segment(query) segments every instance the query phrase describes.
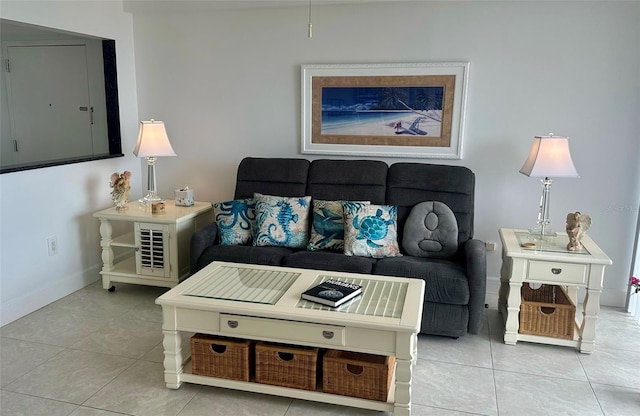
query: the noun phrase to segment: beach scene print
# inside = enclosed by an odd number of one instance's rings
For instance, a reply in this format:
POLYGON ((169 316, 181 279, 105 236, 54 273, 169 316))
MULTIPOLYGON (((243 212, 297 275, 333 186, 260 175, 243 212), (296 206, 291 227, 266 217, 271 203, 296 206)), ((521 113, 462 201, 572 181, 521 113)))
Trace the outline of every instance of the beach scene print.
POLYGON ((326 87, 322 88, 322 100, 321 135, 379 136, 400 137, 414 136, 440 137, 442 133, 442 123, 444 86, 396 87, 326 87))

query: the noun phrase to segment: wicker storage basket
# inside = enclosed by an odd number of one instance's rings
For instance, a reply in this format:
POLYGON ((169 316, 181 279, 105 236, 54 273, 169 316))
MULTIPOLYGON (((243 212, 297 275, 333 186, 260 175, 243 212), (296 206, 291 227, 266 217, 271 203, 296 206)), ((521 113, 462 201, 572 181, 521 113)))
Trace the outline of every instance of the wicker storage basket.
POLYGON ((387 401, 389 390, 391 385, 395 361, 395 357, 335 350, 328 350, 323 357, 323 392, 380 401, 387 401))
POLYGON ((255 349, 255 381, 259 383, 308 390, 316 390, 317 365, 319 348, 317 348, 272 344, 261 342, 257 342, 255 349))
POLYGON ((524 283, 521 290, 522 299, 520 309, 520 333, 553 337, 558 338, 573 339, 574 333, 576 307, 561 286, 551 285, 543 285, 538 289, 532 289, 528 283, 524 283))
POLYGON ((201 334, 195 334, 191 339, 191 352, 192 374, 245 381, 249 381, 251 368, 251 349, 253 342, 246 340, 230 339, 201 334))

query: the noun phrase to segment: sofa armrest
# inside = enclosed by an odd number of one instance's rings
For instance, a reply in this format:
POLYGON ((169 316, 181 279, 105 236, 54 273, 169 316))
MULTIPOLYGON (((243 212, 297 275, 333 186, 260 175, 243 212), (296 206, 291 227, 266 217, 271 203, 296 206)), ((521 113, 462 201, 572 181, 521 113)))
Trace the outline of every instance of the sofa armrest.
POLYGON ((216 244, 218 237, 218 228, 216 223, 212 222, 197 230, 192 234, 190 244, 190 271, 192 275, 198 271, 198 260, 207 247, 216 244))
POLYGON ((478 334, 482 328, 484 321, 484 315, 486 292, 486 277, 487 273, 486 260, 486 248, 483 241, 476 239, 470 239, 463 245, 466 258, 467 274, 469 283, 470 297, 468 306, 469 314, 468 332, 472 334, 478 334))

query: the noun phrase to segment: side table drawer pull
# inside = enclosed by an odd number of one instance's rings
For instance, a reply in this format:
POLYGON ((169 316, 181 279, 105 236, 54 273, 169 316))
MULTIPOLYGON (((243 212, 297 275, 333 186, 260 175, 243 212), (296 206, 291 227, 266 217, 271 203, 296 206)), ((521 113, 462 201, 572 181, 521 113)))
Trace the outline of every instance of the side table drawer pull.
POLYGON ((332 331, 322 331, 322 334, 324 338, 328 339, 332 339, 334 336, 334 332, 332 331))
POLYGON ((227 323, 230 328, 234 329, 238 327, 238 321, 232 320, 228 320, 227 323))
POLYGON ((562 271, 562 269, 560 268, 552 268, 551 270, 553 274, 557 275, 561 273, 562 271))

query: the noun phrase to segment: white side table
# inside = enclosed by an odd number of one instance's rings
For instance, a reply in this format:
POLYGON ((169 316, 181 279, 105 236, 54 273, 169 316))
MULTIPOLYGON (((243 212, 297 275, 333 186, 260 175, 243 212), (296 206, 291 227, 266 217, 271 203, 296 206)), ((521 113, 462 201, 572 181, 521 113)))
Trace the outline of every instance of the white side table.
POLYGON ((595 324, 600 308, 600 295, 602 288, 605 266, 613 263, 587 234, 582 241, 584 248, 581 252, 571 252, 565 249, 569 239, 565 233, 558 233, 558 237, 548 240, 538 241, 536 247, 524 248, 521 243, 530 241, 527 230, 500 229, 499 232, 503 247, 502 254, 501 283, 498 304, 498 308, 505 321, 504 343, 514 345, 520 340, 547 344, 576 347, 583 353, 592 353, 595 347, 595 324), (576 326, 573 339, 565 339, 519 333, 519 315, 521 300, 521 289, 523 282, 531 282, 565 286, 572 301, 578 306, 578 287, 586 287, 586 293, 583 303, 582 320, 576 326))
POLYGON ((165 212, 160 214, 152 214, 150 207, 143 207, 137 202, 129 202, 127 210, 118 210, 114 207, 97 212, 92 215, 100 220, 100 228, 103 266, 101 271, 103 288, 113 291, 112 282, 118 282, 165 287, 174 287, 183 279, 189 275, 190 267, 189 260, 190 238, 194 231, 214 220, 211 203, 197 202, 191 207, 176 206, 174 200, 166 200, 165 205, 165 212), (114 237, 112 222, 124 222, 127 233, 114 237))

